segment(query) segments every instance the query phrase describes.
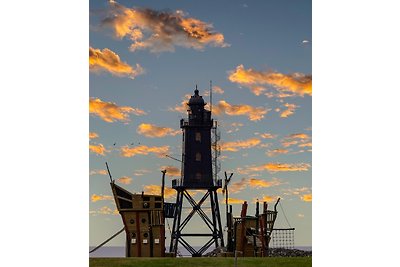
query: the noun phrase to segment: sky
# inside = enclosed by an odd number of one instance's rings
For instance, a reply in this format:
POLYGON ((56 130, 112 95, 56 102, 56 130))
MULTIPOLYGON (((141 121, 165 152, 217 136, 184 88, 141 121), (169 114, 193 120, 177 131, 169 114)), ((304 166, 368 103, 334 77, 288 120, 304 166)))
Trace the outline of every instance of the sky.
MULTIPOLYGON (((279 196, 282 206, 278 206, 277 228, 295 227, 295 246, 311 246, 312 212, 312 62, 311 1, 90 1, 89 26, 89 132, 89 240, 91 246, 96 246, 122 228, 122 220, 116 210, 105 166, 107 161, 115 182, 132 192, 158 193, 161 182, 161 170, 167 168, 166 186, 171 187, 171 181, 179 175, 180 163, 164 156, 180 158, 182 137, 178 122, 187 115, 184 104, 197 86, 205 101, 209 104, 209 82, 213 83, 213 117, 218 123, 221 135, 220 178, 224 177, 224 171, 234 173, 230 186, 230 195, 235 217, 239 215, 242 201, 249 202, 248 215, 254 214, 256 199, 273 204, 279 196), (287 218, 283 216, 282 207, 287 218)), ((120 235, 107 245, 124 246, 124 236, 120 235)), ((167 202, 174 202, 176 193, 167 188, 167 202)), ((188 231, 196 229, 201 224, 195 220, 187 226, 188 231)), ((219 194, 221 214, 225 213, 223 194, 219 194)), ((192 245, 202 245, 200 241, 192 239, 192 245)), ((194 197, 201 197, 199 191, 194 197)), ((166 238, 169 245, 169 231, 166 238)), ((223 226, 226 219, 222 216, 223 226)))

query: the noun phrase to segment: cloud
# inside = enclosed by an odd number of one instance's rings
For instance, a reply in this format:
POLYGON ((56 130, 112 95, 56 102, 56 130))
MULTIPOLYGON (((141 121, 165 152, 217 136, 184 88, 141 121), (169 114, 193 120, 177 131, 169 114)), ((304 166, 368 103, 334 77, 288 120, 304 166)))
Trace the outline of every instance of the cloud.
POLYGON ((126 185, 131 184, 132 180, 132 178, 127 176, 123 176, 117 179, 118 182, 126 185))
POLYGON ((269 133, 264 133, 260 134, 256 134, 265 139, 272 139, 276 138, 277 135, 276 135, 269 133))
POLYGON ((304 218, 304 214, 299 213, 299 214, 296 215, 300 218, 304 218))
POLYGON ((254 95, 258 96, 262 94, 263 92, 267 90, 265 87, 259 86, 250 86, 251 93, 252 91, 254 95))
POLYGON ((246 116, 252 121, 256 121, 261 120, 268 111, 266 108, 260 107, 255 107, 248 105, 244 104, 232 105, 227 102, 223 100, 222 100, 214 107, 213 105, 213 112, 217 115, 224 113, 230 116, 246 116))
POLYGON ((235 122, 230 125, 233 127, 241 127, 245 125, 243 123, 239 123, 235 122))
POLYGON ((143 123, 138 126, 137 131, 140 134, 150 138, 159 137, 157 138, 168 136, 166 135, 174 136, 182 132, 179 130, 175 130, 171 128, 165 127, 161 127, 151 124, 143 123))
POLYGON ((152 153, 159 157, 165 157, 165 155, 169 153, 169 146, 162 146, 158 147, 156 146, 150 147, 145 145, 142 145, 134 147, 129 147, 127 146, 121 147, 121 156, 126 157, 132 157, 136 155, 147 155, 150 153, 152 153))
POLYGON ((92 202, 95 202, 105 200, 114 200, 113 196, 107 195, 102 195, 92 194, 91 199, 92 202))
POLYGON ((297 145, 300 147, 312 147, 312 143, 310 142, 308 143, 304 143, 297 145))
POLYGON ((301 171, 306 171, 310 168, 310 164, 304 163, 293 164, 285 163, 268 163, 260 166, 252 167, 248 168, 248 170, 253 171, 261 171, 266 170, 270 172, 274 172, 301 171))
POLYGON ((256 95, 260 94, 264 91, 262 85, 268 85, 275 89, 280 93, 287 93, 285 92, 293 93, 300 96, 309 95, 311 96, 312 92, 312 76, 300 73, 284 74, 276 72, 270 71, 265 71, 263 72, 254 70, 250 68, 246 70, 243 65, 237 66, 235 71, 230 71, 228 78, 231 82, 237 83, 242 86, 248 87, 256 95))
POLYGON ((94 139, 99 137, 97 133, 93 132, 89 132, 89 139, 94 139))
POLYGON ((98 175, 96 174, 101 175, 106 175, 108 174, 107 171, 102 169, 103 170, 94 170, 90 171, 89 175, 98 175))
POLYGON ((128 106, 119 106, 114 103, 110 102, 104 102, 98 98, 91 98, 89 101, 89 111, 90 113, 100 117, 103 120, 110 123, 118 120, 124 122, 129 121, 129 114, 132 113, 138 116, 147 114, 144 111, 137 108, 133 108, 128 106))
POLYGON ((104 207, 101 207, 97 213, 99 214, 108 215, 112 214, 113 215, 118 215, 118 210, 116 209, 112 210, 112 209, 106 206, 102 206, 104 207))
MULTIPOLYGON (((228 200, 229 204, 243 204, 245 201, 246 200, 234 198, 229 198, 228 196, 228 200)), ((221 198, 221 203, 225 203, 225 198, 223 198, 222 200, 221 198)))
POLYGON ((95 72, 107 71, 116 76, 121 77, 125 76, 134 79, 135 77, 144 73, 144 69, 137 63, 135 68, 131 66, 125 62, 122 62, 119 56, 114 52, 107 48, 105 48, 102 50, 89 47, 89 67, 90 71, 95 72))
MULTIPOLYGON (((271 196, 265 195, 263 195, 262 198, 258 199, 259 202, 276 202, 278 198, 278 197, 271 196)), ((258 200, 256 199, 254 200, 253 198, 253 202, 255 202, 258 200)))
POLYGON ((309 40, 304 40, 303 39, 302 44, 308 44, 309 42, 309 40))
POLYGON ((217 86, 213 86, 213 93, 219 94, 223 94, 224 92, 224 91, 221 87, 217 86))
POLYGON ((270 157, 275 157, 275 156, 283 154, 287 154, 289 151, 290 150, 282 149, 275 149, 268 151, 266 154, 270 157))
POLYGON ((287 137, 287 138, 294 139, 308 139, 310 138, 307 134, 303 133, 294 133, 296 134, 292 134, 288 136, 287 137))
POLYGON ((242 191, 245 187, 246 189, 247 184, 247 180, 244 178, 241 179, 241 180, 230 185, 228 185, 228 191, 231 193, 236 193, 242 191))
POLYGON ((133 175, 138 176, 142 176, 146 173, 149 173, 150 171, 151 170, 143 169, 138 169, 140 170, 135 170, 133 173, 133 175))
POLYGON ((89 150, 94 153, 100 155, 104 156, 106 154, 104 153, 110 152, 110 151, 106 149, 103 145, 104 144, 92 145, 90 143, 89 148, 89 150))
POLYGON ((299 188, 291 188, 283 190, 286 192, 283 194, 288 195, 294 195, 307 194, 311 192, 311 189, 307 187, 303 187, 299 188))
POLYGON ((303 145, 305 144, 311 144, 310 140, 311 138, 310 136, 304 133, 295 133, 284 137, 281 141, 282 146, 285 147, 289 147, 294 145, 298 145, 300 147, 304 147, 309 145, 303 145))
POLYGON ((167 110, 172 111, 173 111, 186 114, 189 107, 188 104, 188 102, 191 97, 191 95, 190 94, 186 94, 183 99, 181 103, 172 108, 171 107, 167 110))
POLYGON ((117 209, 112 210, 110 207, 104 206, 102 207, 97 210, 93 211, 89 211, 89 215, 90 214, 95 216, 99 214, 102 215, 118 215, 119 213, 117 209))
POLYGON ((162 165, 161 170, 165 170, 167 171, 166 174, 168 176, 180 177, 181 175, 181 170, 179 168, 172 166, 163 166, 162 165))
POLYGON ((285 118, 286 118, 294 114, 295 109, 299 106, 296 106, 298 105, 292 104, 287 103, 283 105, 287 108, 287 109, 283 111, 280 115, 280 117, 285 118))
POLYGON ((260 139, 256 138, 251 138, 246 140, 240 141, 242 140, 237 141, 227 142, 221 143, 221 151, 228 151, 235 152, 240 150, 241 149, 245 149, 257 146, 261 142, 260 139))
MULTIPOLYGON (((146 194, 157 195, 161 195, 161 186, 152 184, 153 185, 148 185, 144 186, 144 191, 146 194)), ((173 189, 169 187, 165 187, 164 190, 164 198, 168 199, 173 197, 176 196, 176 190, 173 189)))
POLYGON ((312 200, 312 194, 306 194, 302 196, 301 199, 306 202, 311 202, 312 200))
POLYGON ((182 11, 178 10, 174 12, 160 11, 150 9, 136 8, 128 8, 115 2, 112 2, 106 16, 102 21, 102 25, 112 29, 115 36, 120 39, 127 38, 132 42, 130 49, 132 51, 147 49, 153 52, 174 52, 176 46, 180 47, 191 48, 198 50, 204 50, 205 46, 209 45, 217 47, 227 47, 230 45, 225 43, 223 34, 214 31, 212 25, 197 19, 189 17, 182 11))
MULTIPOLYGON (((223 94, 224 92, 224 91, 221 87, 217 86, 213 86, 213 89, 212 87, 213 94, 223 94)), ((203 94, 203 96, 210 96, 210 92, 209 90, 205 90, 203 94)))
POLYGON ((248 181, 249 186, 251 187, 260 188, 264 188, 268 187, 277 186, 282 184, 277 178, 273 178, 271 181, 267 181, 262 179, 250 178, 248 181))
POLYGON ((231 133, 236 132, 240 130, 240 127, 242 127, 245 125, 241 123, 234 122, 227 126, 228 130, 227 128, 227 133, 231 133))
POLYGON ((265 188, 274 186, 278 186, 282 184, 281 181, 276 178, 274 178, 270 181, 265 180, 261 179, 252 178, 246 179, 248 178, 241 178, 241 180, 237 182, 231 183, 233 184, 228 185, 228 191, 231 193, 237 193, 242 191, 248 186, 252 188, 265 188))

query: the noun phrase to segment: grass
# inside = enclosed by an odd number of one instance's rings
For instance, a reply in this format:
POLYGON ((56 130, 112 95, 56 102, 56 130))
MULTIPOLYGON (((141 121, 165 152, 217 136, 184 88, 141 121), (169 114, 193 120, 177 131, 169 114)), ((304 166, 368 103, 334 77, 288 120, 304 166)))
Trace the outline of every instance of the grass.
MULTIPOLYGON (((221 258, 211 257, 205 258, 89 258, 89 267, 206 267, 210 266, 215 267, 235 267, 234 258, 221 258)), ((258 267, 262 266, 271 267, 307 267, 312 266, 312 257, 280 257, 258 258, 246 257, 248 258, 238 258, 237 267, 258 267)))

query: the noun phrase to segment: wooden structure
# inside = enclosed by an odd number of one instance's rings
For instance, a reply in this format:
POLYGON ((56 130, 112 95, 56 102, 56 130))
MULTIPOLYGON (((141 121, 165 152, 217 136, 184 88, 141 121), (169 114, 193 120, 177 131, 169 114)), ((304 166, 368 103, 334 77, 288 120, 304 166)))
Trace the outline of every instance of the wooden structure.
POLYGON ((196 88, 188 103, 188 119, 181 119, 180 124, 183 134, 181 178, 172 181, 172 186, 177 192, 172 233, 171 236, 170 253, 177 253, 179 244, 189 251, 193 257, 200 257, 213 244, 217 247, 224 246, 223 235, 217 193, 217 189, 222 188, 222 180, 213 178, 211 143, 211 130, 214 126, 214 122, 211 117, 211 111, 206 110, 204 107, 206 105, 196 86, 196 88), (210 231, 209 233, 187 232, 183 231, 185 227, 192 218, 196 212, 210 231), (187 237, 207 237, 211 238, 197 251, 185 238, 187 237), (182 220, 182 207, 185 199, 192 207, 191 212, 182 220), (197 202, 191 195, 190 190, 204 191, 204 196, 197 202), (202 206, 208 198, 210 202, 211 212, 211 218, 203 211, 202 206))
POLYGON ((165 257, 165 226, 164 222, 163 199, 162 195, 133 194, 117 185, 112 180, 111 186, 117 208, 122 218, 126 235, 126 257, 165 257))
POLYGON ((264 257, 268 256, 268 250, 274 225, 277 215, 276 207, 280 199, 278 198, 273 210, 268 210, 268 206, 266 202, 263 203, 263 212, 259 215, 259 202, 256 203, 256 216, 247 216, 247 201, 242 205, 242 209, 240 217, 232 217, 232 213, 228 213, 228 220, 233 220, 227 225, 231 226, 234 234, 232 242, 233 244, 233 250, 228 250, 228 252, 239 251, 243 257, 264 257))

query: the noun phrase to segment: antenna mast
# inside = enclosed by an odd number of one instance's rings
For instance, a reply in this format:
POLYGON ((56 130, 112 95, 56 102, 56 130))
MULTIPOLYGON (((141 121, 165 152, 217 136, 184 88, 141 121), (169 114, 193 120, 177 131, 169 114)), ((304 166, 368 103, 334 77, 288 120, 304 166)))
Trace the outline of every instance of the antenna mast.
POLYGON ((212 115, 212 82, 210 79, 210 111, 212 115))

